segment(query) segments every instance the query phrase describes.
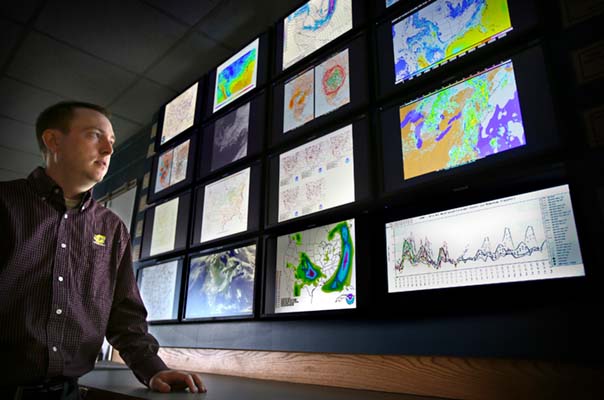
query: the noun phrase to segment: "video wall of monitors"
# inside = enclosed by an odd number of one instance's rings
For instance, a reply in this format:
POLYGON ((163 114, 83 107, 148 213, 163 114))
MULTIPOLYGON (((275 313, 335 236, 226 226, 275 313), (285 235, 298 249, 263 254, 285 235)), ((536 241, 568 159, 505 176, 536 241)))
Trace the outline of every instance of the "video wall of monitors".
POLYGON ((584 234, 571 176, 562 174, 556 184, 544 185, 537 174, 567 164, 556 89, 548 63, 550 49, 543 44, 534 0, 480 0, 464 2, 437 0, 364 1, 360 0, 304 1, 277 21, 270 31, 252 38, 159 110, 155 153, 151 164, 137 280, 152 322, 210 322, 218 320, 300 318, 340 315, 352 316, 387 307, 379 301, 402 301, 415 293, 460 293, 491 284, 542 285, 557 277, 556 282, 582 281, 589 276, 588 256, 578 241, 584 234))
POLYGON ((367 37, 359 36, 335 52, 317 61, 311 66, 277 83, 273 88, 273 110, 281 111, 273 114, 271 143, 279 143, 301 135, 316 128, 327 122, 336 120, 352 110, 358 109, 367 104, 369 91, 367 78, 367 37))
POLYGON ((444 64, 465 59, 476 60, 479 54, 472 58, 471 53, 478 53, 507 38, 522 35, 534 28, 539 21, 533 1, 513 0, 483 0, 454 4, 446 0, 436 0, 424 3, 397 17, 383 22, 377 29, 377 40, 384 49, 378 55, 378 65, 379 75, 378 84, 380 96, 387 95, 399 90, 409 81, 423 77, 444 64))

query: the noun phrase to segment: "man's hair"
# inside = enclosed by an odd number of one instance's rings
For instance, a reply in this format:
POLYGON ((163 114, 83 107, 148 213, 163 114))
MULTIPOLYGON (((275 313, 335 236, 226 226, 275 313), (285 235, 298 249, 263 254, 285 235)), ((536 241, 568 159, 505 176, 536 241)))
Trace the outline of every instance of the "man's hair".
POLYGON ((84 108, 91 109, 100 113, 110 119, 111 114, 110 111, 104 107, 92 103, 73 101, 64 101, 53 105, 45 109, 38 117, 36 121, 36 136, 40 149, 44 155, 46 155, 47 150, 42 138, 43 132, 47 129, 57 129, 64 133, 68 133, 75 109, 80 108, 84 108))

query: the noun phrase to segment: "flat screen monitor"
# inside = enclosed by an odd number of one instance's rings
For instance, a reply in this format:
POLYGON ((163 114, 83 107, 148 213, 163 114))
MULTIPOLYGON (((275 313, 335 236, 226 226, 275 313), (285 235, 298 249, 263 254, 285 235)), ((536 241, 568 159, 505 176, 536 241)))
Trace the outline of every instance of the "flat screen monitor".
POLYGON ((584 276, 585 272, 583 264, 568 184, 531 192, 387 223, 385 229, 386 234, 388 293, 466 286, 584 276))
POLYGON ((280 223, 367 199, 369 195, 368 130, 366 118, 360 118, 325 134, 321 135, 287 151, 271 157, 269 166, 270 182, 268 217, 269 225, 280 223))
POLYGON ((160 113, 160 118, 158 122, 159 129, 157 145, 156 148, 160 148, 165 144, 190 129, 200 120, 199 111, 201 108, 201 100, 202 86, 201 82, 196 82, 186 90, 180 94, 164 106, 160 113))
POLYGON ((260 176, 262 172, 258 161, 251 165, 205 184, 199 187, 196 192, 195 225, 192 242, 192 246, 208 243, 224 238, 251 232, 258 229, 259 197, 261 191, 260 176))
POLYGON ((243 104, 216 119, 203 128, 203 145, 200 149, 199 177, 205 177, 214 173, 239 164, 252 157, 259 154, 262 149, 266 123, 266 95, 264 91, 243 104))
POLYGON ((151 322, 166 321, 174 321, 178 319, 179 301, 182 275, 183 261, 181 258, 156 263, 143 265, 137 270, 137 278, 140 294, 148 314, 147 321, 151 322))
POLYGON ((274 293, 274 314, 324 311, 329 310, 354 309, 357 303, 355 241, 355 219, 348 219, 340 222, 279 236, 276 241, 276 258, 274 280, 274 286, 270 292, 274 293))
POLYGON ((361 25, 365 18, 365 2, 361 0, 310 0, 303 4, 280 21, 276 27, 277 45, 276 62, 275 68, 278 73, 282 72, 323 48, 330 43, 361 25))
POLYGON ((390 7, 399 2, 401 0, 385 0, 385 4, 386 8, 390 7))
POLYGON ((197 134, 193 133, 175 141, 171 144, 158 152, 158 154, 153 159, 148 197, 148 201, 152 203, 158 200, 169 196, 191 183, 193 179, 194 165, 193 155, 196 150, 197 134))
POLYGON ((141 255, 141 259, 149 258, 185 249, 187 244, 187 240, 190 203, 190 191, 156 205, 149 208, 145 211, 141 255))
POLYGON ((191 320, 237 318, 251 318, 254 314, 254 302, 257 250, 256 242, 223 249, 207 250, 190 257, 185 308, 185 320, 191 320))
POLYGON ((208 77, 207 101, 204 110, 204 116, 209 119, 215 114, 237 106, 240 102, 265 84, 268 76, 268 57, 269 47, 268 34, 264 33, 248 44, 211 71, 208 77))
POLYGON ((487 0, 463 1, 435 0, 413 9, 393 20, 386 21, 378 27, 379 58, 379 85, 381 94, 387 94, 402 86, 407 82, 454 60, 466 59, 471 53, 480 48, 489 47, 503 37, 521 34, 535 26, 538 20, 534 4, 531 0, 487 0))
POLYGON ((277 143, 316 129, 319 125, 343 118, 344 113, 350 113, 366 104, 368 97, 366 36, 359 35, 343 47, 320 59, 313 60, 313 65, 305 70, 276 83, 273 87, 273 125, 272 142, 277 143))
POLYGON ((445 178, 466 179, 464 174, 483 171, 495 165, 536 155, 556 146, 559 142, 550 90, 541 48, 532 48, 485 69, 480 70, 456 82, 412 100, 383 110, 381 115, 384 168, 384 183, 386 192, 445 178))

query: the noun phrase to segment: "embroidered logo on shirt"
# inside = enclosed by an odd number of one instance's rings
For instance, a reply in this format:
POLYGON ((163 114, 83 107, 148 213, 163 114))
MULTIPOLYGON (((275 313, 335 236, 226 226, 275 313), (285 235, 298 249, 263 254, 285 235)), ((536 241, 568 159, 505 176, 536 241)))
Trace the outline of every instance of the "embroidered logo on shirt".
POLYGON ((93 243, 99 246, 105 246, 106 237, 105 236, 100 234, 97 234, 93 236, 93 243))

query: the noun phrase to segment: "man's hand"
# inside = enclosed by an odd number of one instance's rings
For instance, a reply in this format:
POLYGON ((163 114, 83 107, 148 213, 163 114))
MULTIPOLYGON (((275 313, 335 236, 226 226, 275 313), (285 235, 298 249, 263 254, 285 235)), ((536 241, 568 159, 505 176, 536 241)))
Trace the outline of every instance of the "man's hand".
POLYGON ((165 370, 157 373, 153 376, 149 382, 149 387, 154 391, 166 393, 170 392, 173 390, 183 390, 188 387, 190 392, 194 393, 198 392, 205 393, 207 390, 203 384, 201 379, 197 374, 174 370, 165 370))

